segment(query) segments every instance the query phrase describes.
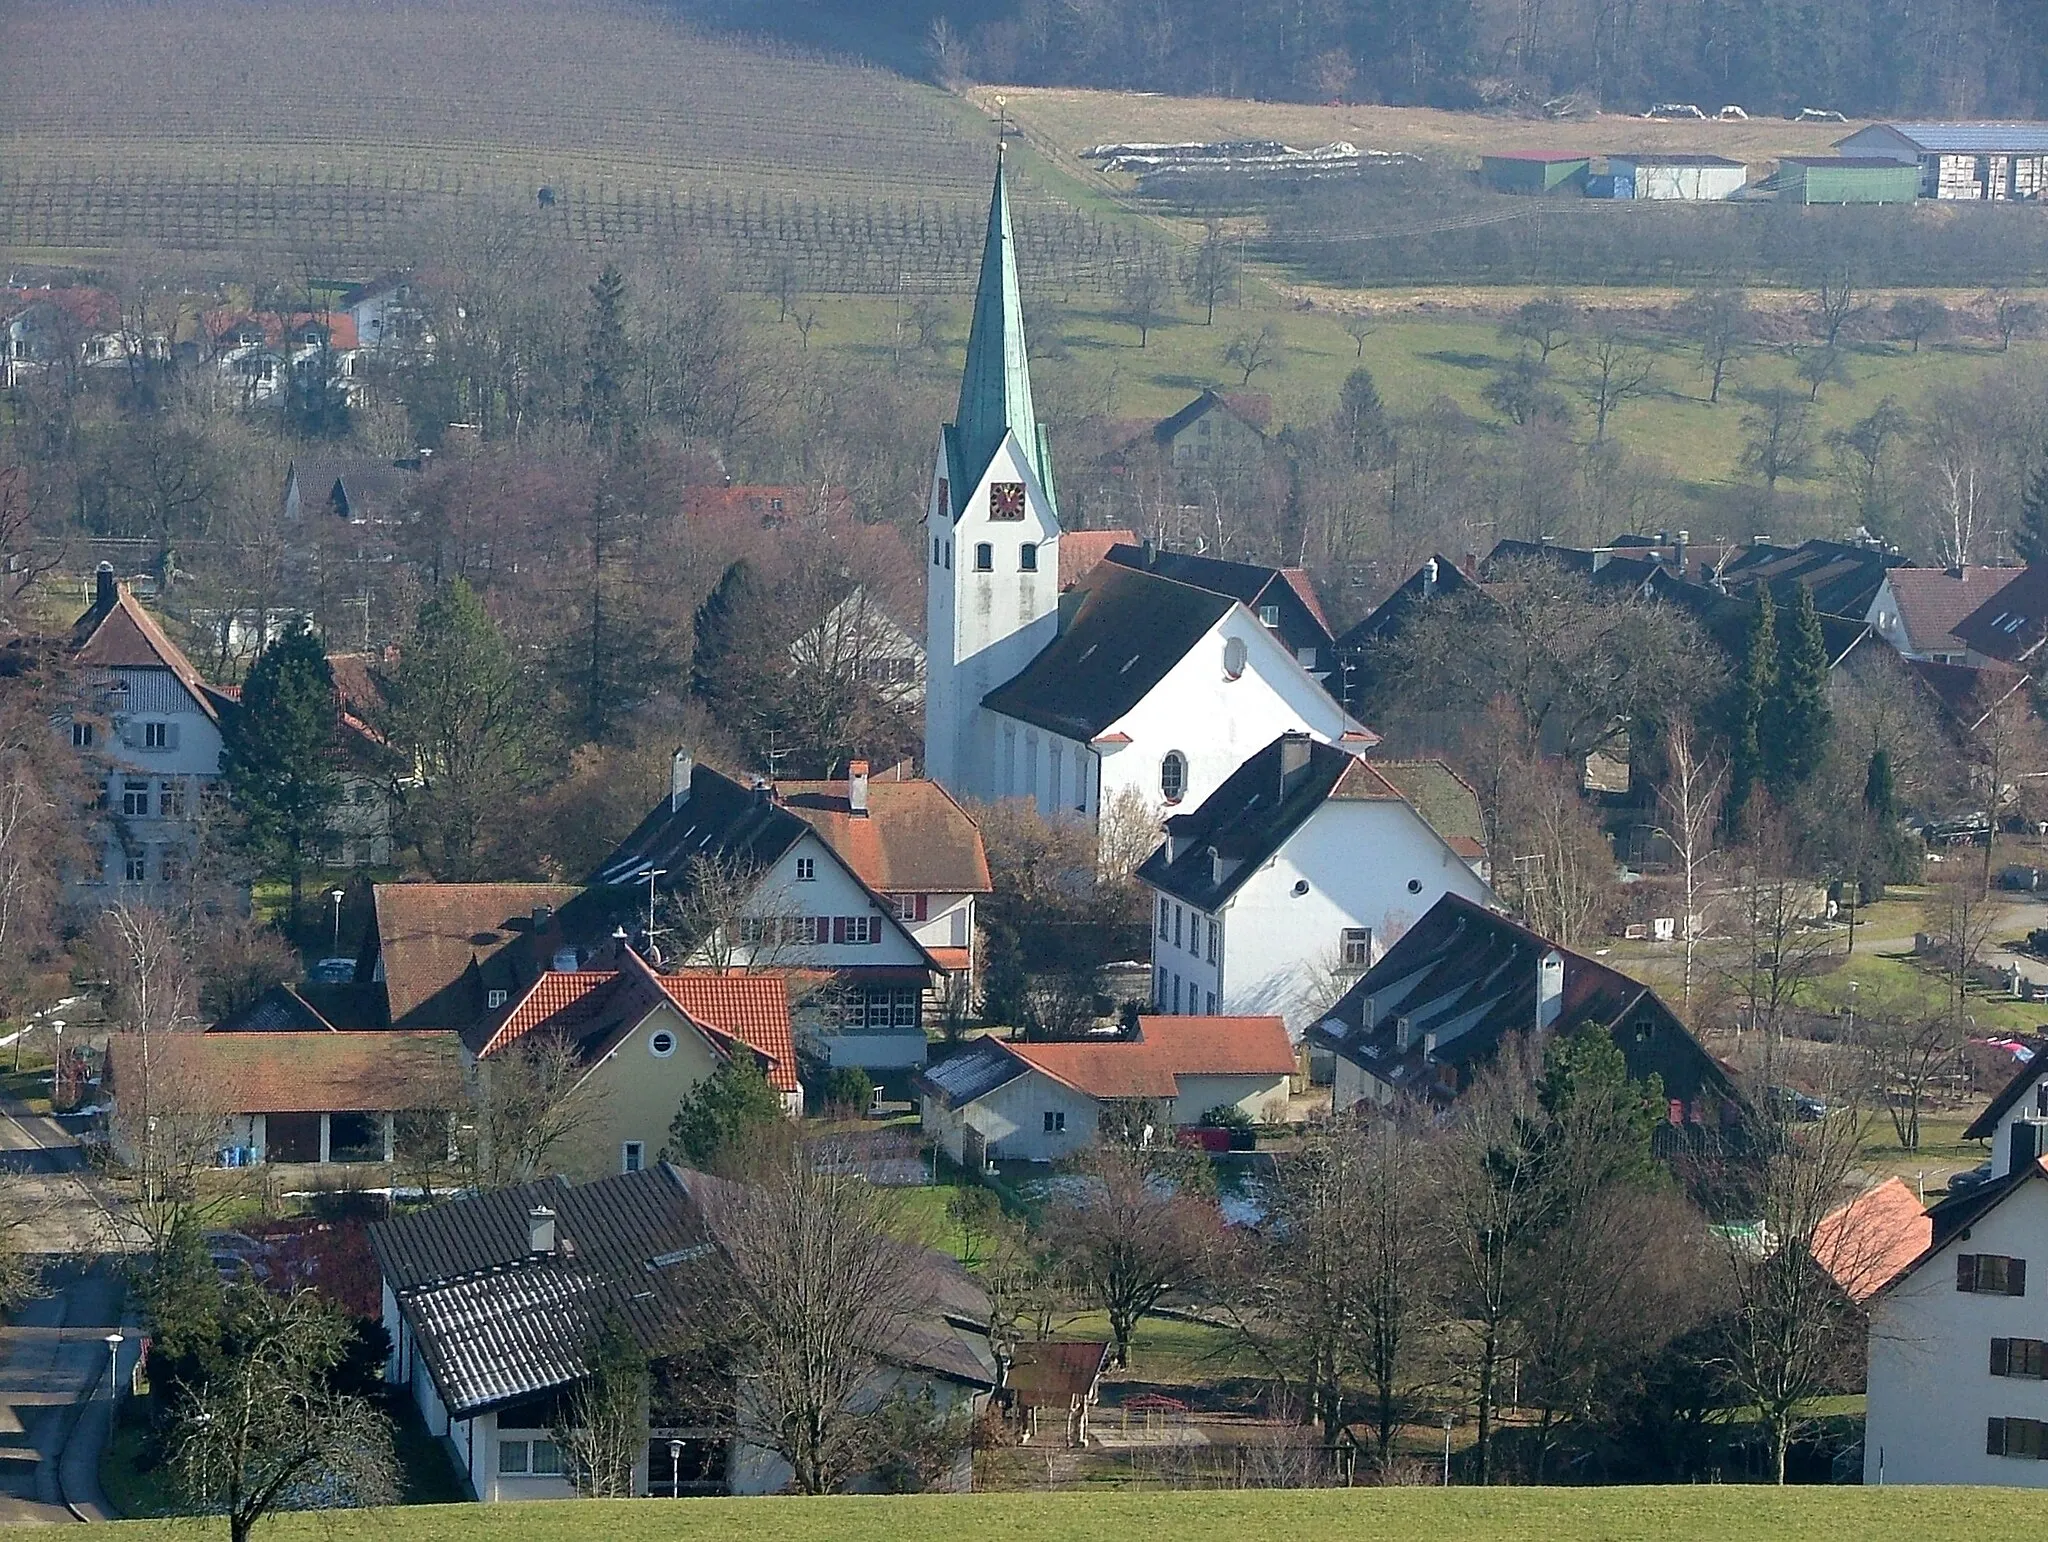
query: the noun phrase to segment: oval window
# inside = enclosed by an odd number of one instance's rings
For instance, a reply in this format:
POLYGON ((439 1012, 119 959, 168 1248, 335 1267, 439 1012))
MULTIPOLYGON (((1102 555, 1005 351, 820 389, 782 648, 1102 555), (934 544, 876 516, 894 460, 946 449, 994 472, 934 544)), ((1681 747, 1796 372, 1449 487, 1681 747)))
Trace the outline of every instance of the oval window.
POLYGON ((1411 878, 1407 884, 1408 891, 1412 894, 1419 894, 1423 886, 1420 879, 1411 878))
POLYGON ((675 1052, 676 1040, 672 1033, 666 1030, 658 1030, 650 1036, 649 1043, 650 1052, 658 1058, 667 1058, 675 1052))
POLYGON ((1170 751, 1163 757, 1160 768, 1160 788, 1165 801, 1170 804, 1179 802, 1186 793, 1188 769, 1186 757, 1180 751, 1170 751))
POLYGON ((1235 680, 1241 677, 1247 665, 1247 648, 1244 641, 1236 636, 1226 639, 1223 666, 1226 679, 1235 680))

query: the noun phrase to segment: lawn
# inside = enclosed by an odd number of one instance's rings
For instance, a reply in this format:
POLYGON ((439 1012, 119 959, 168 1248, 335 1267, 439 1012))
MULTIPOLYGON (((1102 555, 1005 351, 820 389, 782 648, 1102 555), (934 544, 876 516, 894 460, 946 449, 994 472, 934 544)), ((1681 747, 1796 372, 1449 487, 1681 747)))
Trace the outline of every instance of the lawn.
MULTIPOLYGON (((1221 1378, 1262 1375, 1263 1369, 1234 1332, 1222 1326, 1151 1315, 1142 1319, 1133 1337, 1129 1370, 1111 1374, 1121 1379, 1160 1384, 1213 1384, 1221 1378)), ((1110 1335, 1106 1314, 1097 1311, 1072 1314, 1053 1321, 1056 1338, 1108 1340, 1110 1335)))
MULTIPOLYGON (((571 1542, 601 1536, 609 1542, 957 1542, 967 1535, 1000 1535, 1008 1542, 1128 1542, 1132 1537, 1171 1536, 1182 1542, 1241 1542, 1247 1538, 1314 1536, 1325 1542, 1402 1542, 1425 1535, 1438 1542, 1713 1542, 1736 1534, 1774 1542, 1941 1542, 1994 1529, 2009 1533, 2048 1523, 2048 1495, 2006 1489, 1798 1488, 1702 1485, 1654 1488, 1122 1492, 1079 1495, 1018 1493, 965 1496, 875 1496, 811 1499, 576 1501, 290 1516, 273 1523, 266 1534, 287 1542, 571 1542)), ((180 1542, 226 1530, 185 1522, 121 1522, 114 1536, 180 1542)))

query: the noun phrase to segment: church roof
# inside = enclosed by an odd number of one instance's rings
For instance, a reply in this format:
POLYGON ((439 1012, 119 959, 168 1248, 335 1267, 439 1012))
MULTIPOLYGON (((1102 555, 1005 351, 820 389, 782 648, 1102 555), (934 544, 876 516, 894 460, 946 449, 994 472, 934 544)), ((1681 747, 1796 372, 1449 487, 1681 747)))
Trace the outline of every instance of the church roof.
POLYGON ((998 161, 956 415, 946 434, 953 495, 963 498, 984 473, 1007 433, 1014 430, 1047 498, 1055 506, 1048 446, 1035 416, 1023 324, 1021 294, 1004 165, 998 161))
POLYGON ((1237 602, 1226 596, 1113 563, 1102 563, 1084 581, 1081 601, 1067 629, 1019 674, 984 697, 984 704, 994 711, 1085 744, 1136 706, 1237 602))

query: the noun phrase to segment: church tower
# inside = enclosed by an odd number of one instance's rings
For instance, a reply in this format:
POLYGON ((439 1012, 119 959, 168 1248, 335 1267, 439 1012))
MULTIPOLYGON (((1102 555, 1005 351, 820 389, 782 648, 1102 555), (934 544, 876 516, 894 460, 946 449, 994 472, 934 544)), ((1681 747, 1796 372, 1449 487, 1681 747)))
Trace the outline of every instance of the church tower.
POLYGON ((1056 636, 1060 532, 1049 447, 1033 408, 1014 241, 1003 163, 1000 150, 956 416, 940 435, 926 522, 927 599, 926 772, 957 795, 988 800, 1000 795, 993 744, 980 703, 987 693, 1015 676, 1056 636))

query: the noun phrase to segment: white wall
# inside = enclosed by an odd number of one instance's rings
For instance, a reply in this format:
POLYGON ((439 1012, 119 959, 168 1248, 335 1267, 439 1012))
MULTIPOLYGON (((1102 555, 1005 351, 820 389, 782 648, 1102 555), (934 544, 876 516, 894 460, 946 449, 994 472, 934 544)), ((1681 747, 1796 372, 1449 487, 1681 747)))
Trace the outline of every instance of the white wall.
POLYGON ((732 951, 736 961, 827 968, 900 965, 924 967, 924 959, 898 926, 815 832, 807 831, 758 881, 744 908, 749 916, 873 916, 881 940, 870 944, 843 943, 735 945, 732 951), (799 862, 809 861, 814 877, 798 878, 799 862))
POLYGON ((927 916, 924 921, 904 924, 918 942, 927 948, 950 947, 972 947, 976 896, 932 893, 926 896, 927 916))
POLYGON ((983 800, 994 798, 993 766, 975 756, 981 699, 1020 671, 1056 636, 1060 526, 1013 430, 972 489, 950 489, 952 504, 964 510, 956 523, 939 499, 939 483, 950 475, 942 436, 932 480, 922 549, 927 578, 926 773, 957 795, 983 800), (1027 509, 1022 521, 989 521, 988 486, 997 481, 1024 483, 1027 509), (973 548, 984 541, 994 546, 992 572, 974 572, 973 548), (1038 546, 1037 571, 1020 569, 1020 549, 1027 541, 1038 546))
POLYGON ((1643 163, 1632 165, 1636 199, 1700 201, 1724 200, 1732 197, 1746 185, 1747 167, 1696 166, 1643 163))
POLYGON ((2011 1132, 2015 1121, 2024 1118, 2044 1117, 2039 1103, 2043 1095, 2041 1083, 2048 1075, 2048 1064, 2041 1064, 2032 1084, 1997 1121, 1991 1141, 1990 1157, 1993 1177, 2005 1177, 2011 1170, 2011 1132))
POLYGON ((965 1130, 969 1125, 982 1135, 990 1156, 1008 1160, 1054 1161, 1093 1143, 1097 1129, 1097 1106, 1095 1101, 1039 1073, 1029 1071, 959 1109, 947 1110, 928 1096, 923 1101, 924 1131, 941 1145, 956 1162, 964 1162, 965 1130), (1048 1133, 1043 1129, 1046 1112, 1065 1113, 1065 1130, 1048 1133))
POLYGON ((2048 1290, 2048 1183, 2031 1179, 1990 1212, 1873 1302, 1870 1328, 1864 1482, 1877 1483, 1881 1461, 1884 1482, 2048 1487, 2048 1462, 1986 1454, 1987 1419, 2014 1417, 2048 1421, 2048 1382, 1989 1375, 1989 1344, 1992 1337, 2048 1338, 2041 1300, 2048 1290), (1960 1253, 1997 1254, 2028 1259, 2027 1294, 2016 1298, 1957 1291, 1955 1257, 1960 1253))
POLYGON ((1256 1121, 1278 1123, 1286 1118, 1290 1077, 1285 1073, 1277 1075, 1243 1076, 1176 1076, 1180 1094, 1172 1103, 1170 1118, 1174 1126, 1198 1124, 1205 1113, 1218 1106, 1231 1105, 1256 1121))

